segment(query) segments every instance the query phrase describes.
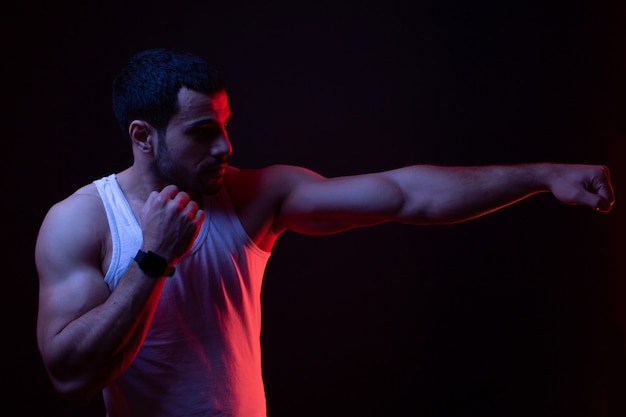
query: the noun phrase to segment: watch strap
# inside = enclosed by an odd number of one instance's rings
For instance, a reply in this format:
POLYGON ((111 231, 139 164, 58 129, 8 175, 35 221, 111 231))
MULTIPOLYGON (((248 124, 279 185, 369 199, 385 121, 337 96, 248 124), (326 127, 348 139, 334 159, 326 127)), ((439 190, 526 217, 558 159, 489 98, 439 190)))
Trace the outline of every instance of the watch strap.
POLYGON ((164 276, 172 277, 175 271, 175 268, 169 264, 167 260, 161 256, 151 251, 145 251, 139 250, 133 259, 138 265, 140 269, 153 278, 158 278, 164 276))

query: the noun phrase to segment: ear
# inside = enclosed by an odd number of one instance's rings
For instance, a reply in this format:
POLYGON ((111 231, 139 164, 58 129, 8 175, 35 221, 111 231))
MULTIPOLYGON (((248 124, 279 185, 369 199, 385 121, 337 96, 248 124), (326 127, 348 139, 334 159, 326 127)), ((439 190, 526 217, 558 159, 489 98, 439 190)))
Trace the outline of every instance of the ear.
POLYGON ((134 146, 136 146, 141 152, 150 153, 154 152, 154 141, 156 141, 157 135, 156 131, 148 122, 141 120, 133 120, 129 126, 129 135, 134 146))

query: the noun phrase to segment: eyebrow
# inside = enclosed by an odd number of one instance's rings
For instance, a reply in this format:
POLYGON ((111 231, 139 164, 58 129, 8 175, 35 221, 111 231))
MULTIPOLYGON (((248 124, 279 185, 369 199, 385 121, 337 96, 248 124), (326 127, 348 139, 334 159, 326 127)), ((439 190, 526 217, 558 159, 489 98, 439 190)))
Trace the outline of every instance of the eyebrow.
POLYGON ((204 118, 206 119, 200 119, 192 122, 186 125, 186 128, 197 128, 209 125, 211 126, 214 125, 219 125, 219 123, 214 119, 208 118, 204 118))
MULTIPOLYGON (((201 128, 207 126, 219 126, 220 124, 216 119, 212 118, 202 118, 204 119, 200 119, 193 121, 186 125, 186 129, 190 129, 201 128)), ((227 119, 226 118, 225 123, 229 122, 231 118, 230 114, 227 119)))

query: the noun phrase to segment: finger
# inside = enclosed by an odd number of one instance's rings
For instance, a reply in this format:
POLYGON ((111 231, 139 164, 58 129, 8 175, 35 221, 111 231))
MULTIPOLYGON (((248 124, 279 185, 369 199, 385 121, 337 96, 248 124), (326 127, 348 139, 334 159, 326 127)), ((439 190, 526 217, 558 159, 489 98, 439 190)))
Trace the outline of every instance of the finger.
POLYGON ((612 207, 612 202, 609 200, 598 194, 592 193, 586 193, 581 196, 579 203, 586 205, 592 208, 597 211, 601 212, 606 213, 610 211, 612 207))
POLYGON ((206 214, 204 210, 197 210, 194 215, 193 219, 197 224, 201 224, 203 223, 206 216, 206 214))
POLYGON ((160 193, 162 195, 168 199, 171 199, 175 197, 179 191, 178 187, 176 185, 170 184, 166 186, 165 186, 160 193))
POLYGON ((601 209, 605 211, 609 211, 613 205, 615 200, 612 189, 604 187, 599 189, 597 194, 600 199, 598 205, 601 209))
POLYGON ((613 202, 605 199, 604 198, 600 198, 597 203, 595 208, 596 210, 604 213, 608 213, 612 208, 613 204, 613 202))
POLYGON ((598 191, 598 194, 605 198, 610 205, 613 205, 615 200, 614 191, 608 176, 608 171, 607 173, 606 182, 603 183, 600 187, 598 191))
POLYGON ((193 219, 195 215, 198 210, 198 204, 193 200, 188 200, 185 205, 184 204, 181 208, 182 210, 186 215, 189 219, 193 219))
POLYGON ((180 191, 172 198, 178 205, 181 210, 185 208, 185 207, 191 199, 188 193, 184 192, 185 191, 180 191))
POLYGON ((613 189, 610 180, 608 168, 603 167, 602 171, 603 177, 594 179, 593 189, 594 189, 590 191, 595 193, 599 199, 598 199, 596 208, 600 211, 606 212, 610 210, 613 204, 615 199, 613 189))

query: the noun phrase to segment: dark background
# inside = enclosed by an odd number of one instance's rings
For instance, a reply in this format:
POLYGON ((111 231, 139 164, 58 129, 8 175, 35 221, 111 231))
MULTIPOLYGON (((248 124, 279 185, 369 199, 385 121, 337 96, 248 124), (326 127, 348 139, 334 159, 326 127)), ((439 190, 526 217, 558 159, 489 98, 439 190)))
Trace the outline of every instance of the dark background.
POLYGON ((613 212, 604 216, 585 207, 567 207, 545 193, 483 218, 453 226, 419 227, 384 225, 320 238, 286 234, 277 244, 267 270, 263 293, 263 350, 269 417, 344 416, 525 416, 610 417, 626 415, 625 347, 624 342, 625 213, 620 196, 626 188, 624 110, 626 62, 625 9, 617 0, 582 1, 385 1, 379 2, 212 2, 208 1, 38 4, 32 1, 5 11, 3 22, 3 114, 7 152, 3 152, 3 303, 3 407, 17 415, 104 416, 99 398, 83 409, 70 408, 51 388, 36 347, 37 276, 32 256, 38 227, 49 207, 82 185, 131 164, 131 148, 118 132, 110 104, 111 79, 133 52, 152 46, 178 47, 196 52, 215 64, 226 75, 233 114, 229 132, 234 146, 233 165, 253 168, 279 162, 304 165, 328 176, 377 171, 414 163, 452 165, 546 161, 608 164, 618 197, 613 212))

